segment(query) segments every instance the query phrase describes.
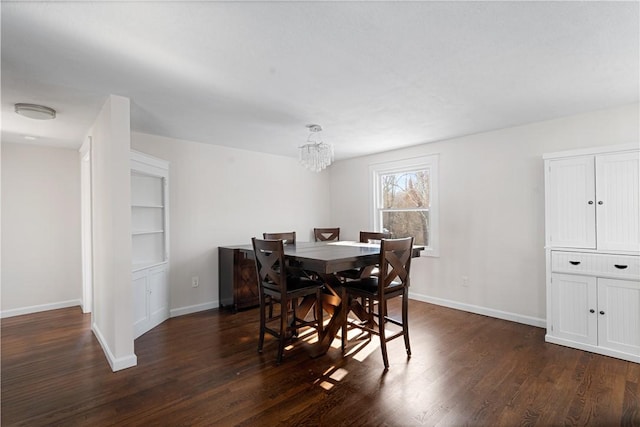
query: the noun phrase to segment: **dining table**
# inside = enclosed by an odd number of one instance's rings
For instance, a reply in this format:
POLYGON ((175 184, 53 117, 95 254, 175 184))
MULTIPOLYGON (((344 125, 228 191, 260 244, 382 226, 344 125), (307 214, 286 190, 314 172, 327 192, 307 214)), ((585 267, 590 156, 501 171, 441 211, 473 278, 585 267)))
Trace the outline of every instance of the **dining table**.
MULTIPOLYGON (((297 268, 317 275, 325 283, 325 291, 322 296, 323 311, 331 317, 319 333, 317 342, 309 347, 309 352, 312 357, 317 357, 326 353, 346 320, 349 308, 342 286, 342 282, 337 273, 348 270, 362 268, 376 265, 380 260, 380 244, 351 241, 324 241, 320 242, 298 242, 284 245, 285 257, 289 263, 297 268)), ((299 314, 304 317, 311 309, 316 302, 314 297, 302 301, 297 309, 299 314)), ((248 257, 253 258, 253 249, 251 245, 243 245, 234 247, 246 253, 248 257)), ((412 257, 418 257, 425 246, 413 245, 412 257)))

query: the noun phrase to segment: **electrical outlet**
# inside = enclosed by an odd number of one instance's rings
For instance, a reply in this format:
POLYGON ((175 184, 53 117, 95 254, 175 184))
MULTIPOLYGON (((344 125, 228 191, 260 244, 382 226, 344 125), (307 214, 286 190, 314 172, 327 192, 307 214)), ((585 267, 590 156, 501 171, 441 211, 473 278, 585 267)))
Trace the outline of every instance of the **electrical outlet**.
POLYGON ((465 275, 466 276, 462 276, 462 280, 461 285, 464 287, 468 287, 469 285, 469 277, 465 275))
POLYGON ((198 276, 194 276, 193 278, 192 276, 192 283, 191 281, 192 287, 194 287, 195 288, 199 286, 199 278, 198 276))

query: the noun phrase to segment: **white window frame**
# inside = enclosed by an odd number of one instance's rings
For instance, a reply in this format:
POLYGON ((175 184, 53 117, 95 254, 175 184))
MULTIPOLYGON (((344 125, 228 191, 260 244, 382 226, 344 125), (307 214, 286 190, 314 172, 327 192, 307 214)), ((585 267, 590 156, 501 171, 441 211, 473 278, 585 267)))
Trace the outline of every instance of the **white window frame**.
POLYGON ((370 165, 370 187, 371 209, 370 222, 374 230, 378 231, 382 229, 381 220, 381 212, 382 207, 381 192, 381 176, 387 174, 398 173, 429 169, 430 185, 430 204, 429 208, 430 228, 429 232, 430 240, 430 244, 421 252, 421 256, 439 257, 439 199, 438 195, 439 179, 438 169, 439 159, 439 154, 430 155, 375 164, 370 165))

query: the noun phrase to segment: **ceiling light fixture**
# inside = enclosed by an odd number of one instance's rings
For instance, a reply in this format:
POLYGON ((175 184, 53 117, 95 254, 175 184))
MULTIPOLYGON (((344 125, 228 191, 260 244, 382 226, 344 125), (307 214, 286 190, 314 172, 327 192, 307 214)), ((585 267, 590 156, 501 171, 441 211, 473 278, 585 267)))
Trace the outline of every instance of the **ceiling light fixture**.
POLYGON ((309 129, 310 134, 307 140, 307 144, 300 146, 300 161, 306 168, 316 172, 319 172, 331 164, 333 160, 333 145, 325 143, 317 136, 318 132, 322 131, 322 126, 315 124, 310 124, 305 126, 309 129))
POLYGON ((48 120, 56 118, 56 111, 52 108, 40 105, 35 104, 21 103, 16 103, 15 106, 15 112, 21 115, 32 119, 43 120, 48 120))

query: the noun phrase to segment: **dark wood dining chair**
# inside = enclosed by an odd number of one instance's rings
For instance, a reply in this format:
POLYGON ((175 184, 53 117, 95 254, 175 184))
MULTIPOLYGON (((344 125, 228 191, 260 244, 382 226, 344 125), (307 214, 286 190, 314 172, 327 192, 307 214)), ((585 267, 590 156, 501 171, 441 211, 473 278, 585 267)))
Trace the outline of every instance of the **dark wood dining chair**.
POLYGON ((321 299, 323 282, 303 277, 295 277, 288 275, 285 260, 283 240, 263 240, 252 238, 252 243, 254 251, 259 284, 260 310, 260 324, 258 350, 261 354, 263 348, 265 333, 269 333, 278 339, 277 365, 281 363, 284 353, 285 343, 291 338, 297 336, 298 328, 305 327, 314 327, 319 334, 322 330, 322 309, 321 299), (301 307, 307 307, 301 310, 306 314, 311 304, 315 307, 315 315, 311 321, 299 316, 297 310, 301 307), (267 317, 267 304, 280 304, 280 311, 279 315, 267 317), (279 320, 279 327, 269 326, 271 322, 279 320), (303 298, 300 307, 297 303, 298 298, 303 298))
MULTIPOLYGON (((284 245, 296 245, 296 232, 294 231, 292 232, 264 233, 263 234, 263 238, 266 240, 283 240, 284 245)), ((289 267, 288 272, 290 275, 303 276, 309 276, 301 269, 296 267, 295 263, 294 265, 289 263, 288 266, 289 267)))
MULTIPOLYGON (((354 280, 368 276, 375 272, 377 267, 375 266, 368 266, 363 268, 346 270, 338 273, 338 277, 344 280, 354 280)), ((359 243, 380 243, 381 240, 390 238, 391 234, 387 232, 380 232, 360 231, 359 238, 359 243)))
POLYGON ((391 233, 387 232, 378 232, 360 231, 359 241, 363 243, 379 243, 383 238, 387 239, 391 238, 391 233))
MULTIPOLYGON (((296 245, 296 231, 291 232, 267 232, 263 233, 263 239, 274 240, 282 240, 285 245, 289 244, 296 245)), ((287 271, 289 275, 296 277, 308 276, 304 271, 300 269, 295 267, 295 265, 289 265, 287 271)), ((273 305, 271 301, 269 296, 267 296, 267 303, 269 307, 269 318, 271 319, 273 316, 273 305)))
POLYGON ((348 331, 351 328, 358 328, 380 337, 380 344, 385 370, 389 368, 386 343, 391 340, 403 336, 407 355, 411 356, 408 326, 408 290, 410 283, 410 271, 412 255, 413 237, 398 239, 382 239, 380 251, 379 272, 375 275, 351 281, 347 281, 343 285, 349 308, 362 322, 348 319, 349 310, 345 310, 342 332, 342 350, 345 351, 348 331), (387 301, 397 297, 402 297, 401 319, 391 318, 387 312, 387 301), (387 336, 384 328, 388 322, 401 327, 401 330, 387 336), (359 298, 363 303, 355 299, 359 298))
POLYGON ((316 242, 321 241, 335 241, 339 240, 340 234, 340 227, 336 228, 314 228, 314 236, 316 242))
POLYGON ((294 231, 293 232, 289 232, 267 233, 263 233, 263 239, 276 240, 281 239, 285 245, 288 244, 296 244, 296 232, 294 231))

